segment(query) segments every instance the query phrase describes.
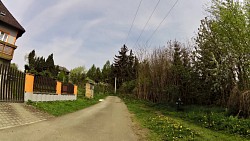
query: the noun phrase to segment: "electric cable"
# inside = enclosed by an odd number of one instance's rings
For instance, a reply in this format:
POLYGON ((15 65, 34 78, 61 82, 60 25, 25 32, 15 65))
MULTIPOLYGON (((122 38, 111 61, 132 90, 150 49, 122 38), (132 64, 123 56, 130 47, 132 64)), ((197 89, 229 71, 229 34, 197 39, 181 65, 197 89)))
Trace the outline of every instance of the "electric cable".
POLYGON ((159 29, 161 25, 166 19, 170 14, 174 7, 175 7, 179 0, 176 0, 174 4, 170 9, 164 18, 157 27, 154 31, 150 36, 146 42, 147 45, 148 43, 154 35, 158 30, 159 29))
POLYGON ((137 44, 142 35, 145 30, 145 29, 153 15, 159 4, 161 0, 158 0, 157 4, 155 5, 154 9, 151 14, 149 18, 141 31, 139 37, 138 37, 134 46, 137 44))
POLYGON ((128 33, 126 38, 125 43, 126 44, 129 36, 133 27, 134 23, 136 18, 142 2, 142 0, 141 0, 139 4, 136 12, 133 20, 128 33))

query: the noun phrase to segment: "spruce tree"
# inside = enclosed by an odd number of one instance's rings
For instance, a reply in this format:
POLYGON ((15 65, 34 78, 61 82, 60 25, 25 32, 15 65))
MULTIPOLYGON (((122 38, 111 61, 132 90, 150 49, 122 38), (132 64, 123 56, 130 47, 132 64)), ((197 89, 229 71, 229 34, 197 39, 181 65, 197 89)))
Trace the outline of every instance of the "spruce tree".
POLYGON ((109 83, 111 78, 110 79, 111 72, 111 68, 110 61, 107 61, 103 67, 102 70, 102 81, 106 83, 109 83))
POLYGON ((51 56, 50 54, 46 60, 46 64, 43 66, 46 67, 49 77, 50 76, 54 78, 58 75, 57 74, 55 67, 53 58, 53 54, 51 54, 51 56))
POLYGON ((119 88, 123 82, 125 82, 127 79, 128 81, 129 73, 128 74, 129 70, 128 71, 129 67, 128 66, 129 62, 129 58, 127 54, 128 50, 129 51, 126 45, 124 44, 120 51, 119 50, 119 55, 115 55, 113 66, 114 66, 114 72, 115 76, 117 79, 117 87, 119 88))

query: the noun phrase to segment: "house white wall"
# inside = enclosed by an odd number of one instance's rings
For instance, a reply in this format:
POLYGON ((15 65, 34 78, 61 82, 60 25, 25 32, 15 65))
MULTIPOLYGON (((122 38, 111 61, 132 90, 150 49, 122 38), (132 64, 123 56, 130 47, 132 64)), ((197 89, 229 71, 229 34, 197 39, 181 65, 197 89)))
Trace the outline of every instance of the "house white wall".
POLYGON ((26 102, 29 100, 36 102, 41 101, 39 102, 44 101, 60 101, 75 100, 77 99, 77 96, 75 95, 65 95, 49 94, 33 94, 33 92, 28 93, 27 91, 24 96, 25 97, 24 100, 26 102))

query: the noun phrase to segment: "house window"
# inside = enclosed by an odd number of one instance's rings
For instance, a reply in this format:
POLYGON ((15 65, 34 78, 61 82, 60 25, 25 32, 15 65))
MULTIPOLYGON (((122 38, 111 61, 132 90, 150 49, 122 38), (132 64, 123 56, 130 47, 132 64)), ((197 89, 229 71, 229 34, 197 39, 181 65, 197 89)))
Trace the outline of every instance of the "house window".
POLYGON ((14 49, 8 46, 5 46, 4 49, 4 51, 3 51, 5 54, 12 55, 13 50, 14 49))
POLYGON ((9 35, 1 31, 0 32, 0 40, 6 42, 7 42, 8 36, 9 35))

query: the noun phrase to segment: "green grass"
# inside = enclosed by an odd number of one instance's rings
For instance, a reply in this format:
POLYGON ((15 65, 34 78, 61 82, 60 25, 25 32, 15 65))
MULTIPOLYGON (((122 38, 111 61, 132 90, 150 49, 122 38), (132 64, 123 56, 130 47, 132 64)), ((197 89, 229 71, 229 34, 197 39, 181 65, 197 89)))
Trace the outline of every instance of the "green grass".
POLYGON ((250 141, 250 119, 240 119, 236 117, 230 116, 228 116, 227 111, 223 108, 215 107, 195 106, 186 106, 184 107, 184 111, 178 112, 173 108, 170 107, 163 104, 151 104, 150 108, 151 107, 155 108, 162 112, 165 115, 176 118, 177 117, 186 121, 188 121, 202 127, 210 129, 216 131, 225 132, 223 133, 238 135, 249 139, 250 141))
POLYGON ((96 94, 94 98, 93 99, 89 99, 81 97, 82 98, 77 98, 77 100, 73 101, 62 101, 44 102, 28 102, 28 104, 30 104, 41 110, 46 112, 52 115, 57 116, 66 115, 64 114, 75 112, 75 111, 83 109, 90 106, 98 103, 100 98, 101 99, 102 99, 106 97, 108 95, 100 94, 96 94))
MULTIPOLYGON (((229 120, 225 120, 225 123, 221 123, 217 125, 225 128, 220 130, 215 130, 215 128, 211 128, 207 126, 208 124, 204 119, 208 117, 203 118, 209 111, 214 111, 213 115, 219 114, 220 116, 213 120, 218 121, 233 117, 227 117, 223 114, 223 110, 219 108, 210 108, 209 110, 203 107, 199 107, 195 106, 185 107, 191 110, 181 112, 177 112, 175 109, 165 105, 159 104, 155 104, 148 102, 136 100, 125 98, 123 98, 128 107, 131 112, 135 114, 137 120, 142 126, 142 127, 150 129, 150 133, 148 136, 148 140, 156 141, 165 140, 194 140, 201 141, 199 140, 210 141, 241 141, 248 140, 248 136, 244 135, 240 135, 239 132, 231 133, 228 130, 230 129, 223 126, 228 124, 227 122, 232 125, 239 126, 239 124, 246 121, 242 119, 238 119, 238 124, 235 124, 236 123, 229 120), (202 124, 201 122, 198 117, 203 117, 202 124)), ((242 126, 241 131, 246 129, 250 125, 242 126)), ((234 117, 232 120, 236 120, 234 117)), ((216 121, 213 122, 217 124, 216 121)))

